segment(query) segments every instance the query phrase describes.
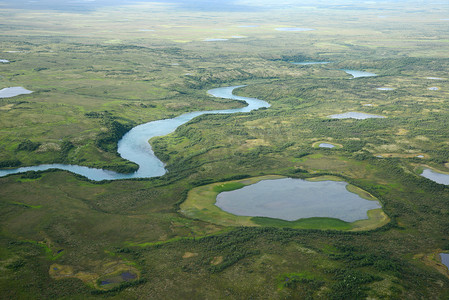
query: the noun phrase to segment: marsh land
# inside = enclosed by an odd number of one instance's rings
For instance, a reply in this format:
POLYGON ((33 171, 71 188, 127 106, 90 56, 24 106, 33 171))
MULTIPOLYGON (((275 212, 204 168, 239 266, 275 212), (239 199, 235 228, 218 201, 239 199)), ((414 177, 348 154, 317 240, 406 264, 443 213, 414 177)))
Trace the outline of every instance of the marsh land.
MULTIPOLYGON (((444 178, 449 171, 449 37, 449 3, 407 0, 391 2, 327 1, 222 1, 42 1, 25 4, 7 0, 0 7, 0 12, 0 104, 0 172, 7 176, 0 177, 0 294, 7 299, 51 298, 172 299, 444 299, 449 297, 449 273, 445 254, 449 252, 449 185, 428 175, 444 178), (217 194, 243 190, 257 181, 279 179, 313 180, 331 179, 367 201, 380 205, 363 213, 364 219, 332 215, 282 219, 268 215, 232 214, 215 205, 217 194), (127 134, 145 127, 141 124, 156 124, 183 119, 177 125, 157 135, 140 135, 140 146, 131 146, 157 158, 158 172, 150 176, 133 176, 141 164, 126 156, 121 150, 127 134), (59 166, 96 169, 112 177, 93 178, 59 166), (51 165, 19 174, 5 174, 12 169, 51 165), (255 111, 245 106, 248 99, 265 101, 255 111)), ((285 208, 282 199, 266 199, 268 207, 285 208)))

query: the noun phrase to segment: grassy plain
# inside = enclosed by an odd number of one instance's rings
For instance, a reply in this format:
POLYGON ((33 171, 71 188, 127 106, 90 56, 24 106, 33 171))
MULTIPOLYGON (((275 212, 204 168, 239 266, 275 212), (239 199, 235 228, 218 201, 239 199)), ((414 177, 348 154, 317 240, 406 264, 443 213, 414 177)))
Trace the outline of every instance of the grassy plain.
MULTIPOLYGON (((170 117, 189 111, 236 107, 241 103, 209 97, 206 89, 246 83, 236 94, 270 101, 271 108, 246 114, 202 116, 182 126, 172 134, 150 141, 156 153, 163 159, 169 172, 161 178, 95 183, 63 171, 45 172, 36 176, 16 175, 0 178, 0 294, 7 299, 43 298, 180 299, 210 298, 331 299, 381 298, 396 299, 443 299, 449 297, 449 277, 438 264, 435 253, 449 249, 449 189, 417 175, 414 167, 424 164, 448 172, 449 134, 448 102, 449 84, 448 4, 439 2, 438 7, 414 1, 378 4, 353 2, 353 6, 315 2, 299 8, 292 0, 290 9, 283 9, 284 1, 279 7, 265 6, 259 11, 229 12, 174 10, 172 5, 162 4, 101 8, 88 12, 0 9, 0 45, 0 58, 11 62, 0 64, 0 88, 20 85, 35 92, 29 95, 0 99, 0 162, 2 167, 60 162, 130 171, 136 166, 120 158, 115 151, 116 141, 127 128, 144 122, 170 117), (378 220, 392 220, 381 228, 352 232, 329 230, 284 228, 283 222, 262 218, 247 220, 264 226, 235 227, 186 217, 179 212, 189 192, 210 184, 273 174, 279 176, 337 176, 380 199, 385 215, 377 214, 378 220), (385 115, 386 119, 330 120, 327 115, 351 111, 385 115), (100 286, 98 282, 130 269, 139 276, 130 282, 100 286), (351 79, 342 68, 375 72, 377 77, 351 79), (317 29, 305 32, 279 32, 276 27, 305 27, 317 29), (329 149, 312 147, 317 141, 330 141, 344 147, 329 149), (296 61, 328 61, 332 64, 304 66, 290 64, 296 61), (227 41, 203 42, 206 38, 227 38, 227 41), (377 87, 394 87, 393 91, 378 91, 377 87), (380 152, 391 157, 376 158, 380 152), (436 85, 440 90, 427 90, 436 85)), ((300 220, 297 227, 323 224, 323 219, 300 220)), ((328 219, 325 229, 348 226, 338 221, 328 219)))

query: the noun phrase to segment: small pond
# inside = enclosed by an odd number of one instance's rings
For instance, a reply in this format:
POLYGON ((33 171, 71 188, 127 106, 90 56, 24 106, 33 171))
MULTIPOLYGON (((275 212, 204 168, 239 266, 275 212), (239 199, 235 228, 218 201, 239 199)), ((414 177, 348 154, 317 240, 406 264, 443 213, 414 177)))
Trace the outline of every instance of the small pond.
POLYGON ((377 90, 384 91, 391 91, 396 90, 394 88, 384 87, 381 87, 377 88, 377 90))
POLYGON ((372 201, 364 199, 354 193, 349 192, 346 188, 347 183, 339 181, 323 181, 313 182, 300 179, 284 178, 285 179, 264 180, 237 190, 220 193, 217 197, 215 205, 227 212, 241 216, 255 216, 275 218, 290 221, 298 220, 302 218, 319 217, 323 217, 336 218, 344 221, 351 222, 363 219, 368 219, 366 211, 382 207, 377 201, 372 201))
POLYGON ((444 80, 444 78, 434 77, 427 77, 427 79, 432 80, 444 80))
POLYGON ((312 61, 310 62, 292 62, 292 64, 299 65, 313 65, 328 64, 332 62, 316 62, 312 61))
POLYGON ((137 275, 132 273, 128 271, 129 272, 125 272, 120 275, 123 280, 126 281, 132 280, 137 278, 137 275))
POLYGON ((0 90, 0 98, 8 98, 24 94, 29 94, 33 92, 22 87, 10 87, 8 88, 4 88, 0 90))
POLYGON ((296 32, 311 31, 315 30, 316 29, 308 28, 291 27, 283 27, 279 28, 275 28, 275 30, 280 31, 296 32))
POLYGON ((3 63, 9 63, 9 60, 4 59, 0 59, 0 62, 3 63))
POLYGON ((135 274, 130 271, 127 271, 120 274, 111 276, 103 279, 103 280, 100 281, 100 285, 103 286, 113 284, 119 284, 123 282, 127 282, 133 280, 137 278, 137 275, 135 274))
POLYGON ((449 268, 449 254, 447 253, 440 253, 441 262, 448 268, 449 268))
POLYGON ((429 87, 428 90, 435 91, 439 90, 439 88, 437 87, 429 87))
POLYGON ((321 143, 320 142, 319 147, 324 148, 335 148, 335 145, 327 143, 321 143))
POLYGON ((342 71, 347 72, 345 73, 349 74, 353 76, 353 78, 368 77, 372 77, 377 76, 377 74, 363 71, 352 70, 346 69, 342 69, 342 71))
POLYGON ((229 39, 221 38, 209 38, 202 40, 206 42, 221 41, 226 41, 229 39))
POLYGON ((421 176, 422 176, 431 180, 438 183, 442 184, 449 185, 449 174, 440 173, 435 171, 428 168, 425 168, 422 173, 421 176))
POLYGON ((347 118, 360 119, 379 118, 385 118, 384 116, 369 114, 357 112, 348 112, 346 113, 330 115, 329 117, 333 119, 349 119, 347 118))

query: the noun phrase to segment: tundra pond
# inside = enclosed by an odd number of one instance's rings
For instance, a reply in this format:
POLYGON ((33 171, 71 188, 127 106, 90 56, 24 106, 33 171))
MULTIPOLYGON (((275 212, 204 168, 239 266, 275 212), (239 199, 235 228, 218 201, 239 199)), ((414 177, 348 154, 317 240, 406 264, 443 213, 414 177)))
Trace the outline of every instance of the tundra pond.
POLYGON ((330 115, 329 118, 336 119, 347 119, 349 118, 361 120, 365 119, 374 118, 386 118, 383 116, 377 115, 364 113, 358 112, 348 112, 346 113, 330 115))
POLYGON ((437 170, 428 169, 430 168, 425 168, 422 173, 421 176, 431 180, 440 184, 449 185, 449 174, 446 174, 435 171, 437 170))
POLYGON ((186 201, 180 205, 180 212, 188 217, 226 226, 267 226, 314 229, 354 230, 368 230, 377 228, 388 223, 389 219, 382 209, 379 200, 369 193, 334 176, 321 176, 307 179, 289 178, 278 175, 266 175, 258 177, 254 177, 238 180, 215 183, 197 187, 189 191, 186 201))
POLYGON ((30 94, 34 92, 21 87, 10 87, 8 88, 4 88, 0 90, 0 98, 9 98, 25 94, 30 94))
POLYGON ((226 191, 218 194, 216 204, 220 208, 225 211, 236 215, 245 216, 254 216, 274 218, 290 221, 294 221, 302 218, 321 217, 335 218, 348 222, 353 222, 359 220, 368 218, 367 213, 368 210, 380 208, 380 204, 376 201, 372 201, 364 199, 354 193, 350 192, 346 189, 348 183, 327 180, 315 182, 291 178, 285 178, 273 180, 264 180, 254 184, 232 191, 226 191))
POLYGON ((353 80, 354 78, 367 77, 373 77, 377 76, 377 74, 369 72, 355 70, 343 69, 341 70, 353 76, 353 80))

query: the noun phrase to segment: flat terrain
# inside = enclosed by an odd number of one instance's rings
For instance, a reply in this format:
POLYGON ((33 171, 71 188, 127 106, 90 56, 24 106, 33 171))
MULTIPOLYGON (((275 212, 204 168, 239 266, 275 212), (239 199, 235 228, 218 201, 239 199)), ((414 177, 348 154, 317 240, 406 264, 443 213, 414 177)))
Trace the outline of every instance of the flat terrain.
POLYGON ((418 175, 425 165, 448 173, 449 149, 449 5, 441 2, 400 1, 396 2, 310 2, 285 1, 276 4, 266 1, 225 2, 218 11, 211 5, 157 2, 120 6, 112 5, 56 7, 29 4, 31 9, 14 6, 8 0, 0 9, 0 59, 10 61, 0 63, 0 89, 20 86, 35 92, 10 98, 0 98, 0 165, 1 169, 49 163, 66 163, 129 172, 138 167, 118 156, 116 145, 123 134, 137 124, 172 117, 191 111, 242 107, 242 102, 209 97, 206 90, 223 86, 246 85, 235 93, 268 101, 272 107, 244 114, 203 115, 179 127, 174 133, 149 141, 168 171, 165 176, 149 179, 97 182, 63 171, 19 174, 0 178, 0 293, 4 299, 56 298, 85 299, 101 297, 116 299, 364 299, 442 299, 449 297, 449 270, 440 263, 438 253, 449 250, 449 188, 418 175), (299 177, 336 176, 378 199, 384 208, 370 213, 370 222, 348 224, 339 220, 315 218, 297 221, 296 226, 268 218, 204 218, 181 213, 190 194, 227 182, 237 182, 260 176, 299 177), (382 119, 332 119, 327 116, 351 111, 386 116, 382 119), (378 74, 374 77, 353 78, 341 69, 358 70, 378 74), (279 31, 275 28, 314 28, 310 31, 279 31), (331 62, 327 64, 299 65, 292 62, 331 62), (338 146, 331 149, 316 147, 322 142, 338 146))

